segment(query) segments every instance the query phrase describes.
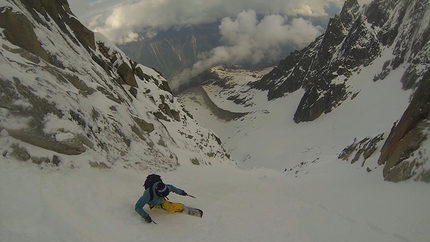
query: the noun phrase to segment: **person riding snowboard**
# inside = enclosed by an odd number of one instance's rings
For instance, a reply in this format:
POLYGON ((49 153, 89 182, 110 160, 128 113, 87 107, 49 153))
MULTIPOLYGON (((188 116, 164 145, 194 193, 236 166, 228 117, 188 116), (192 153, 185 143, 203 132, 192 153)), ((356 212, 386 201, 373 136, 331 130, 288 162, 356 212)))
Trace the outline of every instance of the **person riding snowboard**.
POLYGON ((152 174, 147 177, 154 176, 156 180, 152 185, 147 183, 152 183, 148 178, 145 182, 145 190, 142 196, 138 200, 135 205, 135 210, 145 221, 149 223, 153 222, 152 219, 146 211, 145 212, 143 208, 147 203, 150 207, 150 209, 154 208, 161 208, 169 212, 182 212, 184 209, 184 205, 180 203, 175 203, 171 202, 166 199, 170 192, 185 196, 189 195, 185 191, 174 186, 170 184, 164 184, 161 179, 160 176, 152 174))

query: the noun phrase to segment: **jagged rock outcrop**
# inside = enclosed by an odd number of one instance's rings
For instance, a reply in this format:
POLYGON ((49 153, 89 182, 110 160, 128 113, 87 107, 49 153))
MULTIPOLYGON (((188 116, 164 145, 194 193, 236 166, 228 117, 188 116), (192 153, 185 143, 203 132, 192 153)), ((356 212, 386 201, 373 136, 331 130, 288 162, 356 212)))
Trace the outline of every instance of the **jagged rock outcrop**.
POLYGON ((347 161, 349 161, 353 164, 358 161, 358 160, 363 159, 361 166, 364 167, 366 160, 371 156, 377 151, 377 145, 382 139, 383 141, 383 134, 380 134, 375 137, 371 138, 372 137, 367 137, 357 142, 357 140, 354 140, 354 142, 343 150, 338 156, 338 158, 347 161), (352 157, 351 161, 350 159, 352 157))
POLYGON ((268 90, 268 99, 270 100, 281 97, 302 88, 306 90, 293 119, 297 122, 310 121, 317 119, 322 113, 327 113, 340 104, 347 96, 346 85, 340 82, 334 82, 334 79, 343 76, 346 80, 358 66, 369 64, 369 56, 375 56, 379 54, 375 39, 367 30, 363 20, 359 13, 359 6, 357 0, 347 0, 339 15, 330 20, 327 28, 324 34, 302 50, 294 52, 279 63, 277 67, 265 76, 258 82, 253 83, 252 86, 263 90, 268 90), (361 46, 356 46, 357 41, 363 43, 361 46))
POLYGON ((0 91, 0 138, 1 150, 4 157, 14 157, 20 160, 30 160, 38 164, 50 163, 55 164, 68 163, 75 167, 83 164, 74 164, 73 155, 86 156, 89 164, 94 167, 109 167, 120 164, 125 167, 133 167, 147 169, 175 169, 180 158, 174 150, 186 150, 194 153, 200 164, 209 163, 204 160, 212 157, 220 161, 229 161, 228 155, 223 148, 219 139, 211 132, 199 126, 172 94, 168 83, 158 72, 132 61, 121 51, 102 35, 94 33, 84 27, 71 12, 66 0, 53 1, 49 0, 33 1, 24 1, 14 0, 0 3, 0 91))

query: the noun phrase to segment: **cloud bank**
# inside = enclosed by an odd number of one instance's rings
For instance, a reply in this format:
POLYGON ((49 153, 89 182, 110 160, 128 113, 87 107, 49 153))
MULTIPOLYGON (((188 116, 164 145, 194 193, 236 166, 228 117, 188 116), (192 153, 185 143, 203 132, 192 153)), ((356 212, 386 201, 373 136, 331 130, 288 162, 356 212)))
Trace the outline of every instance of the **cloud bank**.
POLYGON ((265 61, 275 61, 285 57, 280 55, 287 46, 292 46, 298 49, 305 47, 318 36, 322 33, 323 27, 313 26, 312 23, 302 18, 295 18, 289 21, 288 17, 280 15, 266 15, 263 19, 258 20, 255 10, 248 10, 239 13, 235 19, 229 17, 223 18, 219 27, 222 38, 223 45, 215 48, 209 52, 199 55, 199 61, 195 63, 191 69, 186 69, 179 75, 172 80, 171 85, 174 90, 177 86, 190 78, 211 67, 222 64, 240 64, 245 63, 256 64, 265 61))

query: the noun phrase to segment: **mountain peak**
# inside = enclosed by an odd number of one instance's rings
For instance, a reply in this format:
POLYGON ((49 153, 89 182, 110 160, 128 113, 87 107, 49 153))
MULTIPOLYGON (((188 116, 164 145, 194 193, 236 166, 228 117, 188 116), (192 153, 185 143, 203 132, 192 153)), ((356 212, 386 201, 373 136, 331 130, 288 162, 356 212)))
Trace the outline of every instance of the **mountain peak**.
MULTIPOLYGON (((341 19, 344 20, 345 24, 347 21, 347 17, 352 15, 356 15, 357 11, 359 10, 360 6, 357 0, 347 0, 345 1, 340 13, 341 19)), ((349 23, 353 22, 352 21, 352 19, 348 19, 350 20, 349 23)))

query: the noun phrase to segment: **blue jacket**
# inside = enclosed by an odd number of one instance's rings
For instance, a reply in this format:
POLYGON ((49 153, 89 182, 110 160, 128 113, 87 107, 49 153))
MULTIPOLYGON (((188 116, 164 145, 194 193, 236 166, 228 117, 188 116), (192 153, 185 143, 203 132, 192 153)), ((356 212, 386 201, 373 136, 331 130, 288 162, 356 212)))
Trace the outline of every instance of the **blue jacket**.
MULTIPOLYGON (((145 190, 143 194, 136 203, 135 206, 135 211, 140 214, 141 217, 145 218, 150 215, 149 214, 145 212, 143 208, 145 204, 149 204, 151 207, 157 205, 162 204, 164 200, 164 198, 157 195, 156 191, 155 193, 155 188, 159 182, 155 182, 152 187, 145 190), (153 189, 153 198, 150 202, 150 193, 149 189, 153 189)), ((174 186, 169 184, 165 184, 171 193, 172 192, 181 195, 185 192, 181 189, 177 188, 174 186)))

